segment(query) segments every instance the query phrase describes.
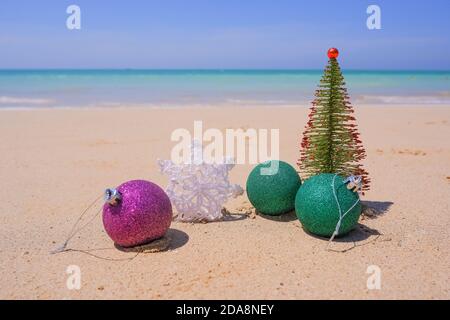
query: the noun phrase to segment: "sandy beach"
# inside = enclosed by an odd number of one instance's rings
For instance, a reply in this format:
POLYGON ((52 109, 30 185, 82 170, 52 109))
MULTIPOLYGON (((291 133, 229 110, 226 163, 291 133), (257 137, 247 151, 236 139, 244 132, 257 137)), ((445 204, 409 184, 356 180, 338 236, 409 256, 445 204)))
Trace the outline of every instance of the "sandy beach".
MULTIPOLYGON (((12 110, 0 110, 0 183, 2 200, 0 204, 0 299, 233 299, 450 299, 450 106, 362 106, 355 109, 367 158, 364 163, 372 180, 372 188, 362 199, 379 213, 362 219, 356 230, 332 244, 333 248, 344 252, 326 251, 327 241, 304 233, 294 212, 278 218, 252 217, 238 212, 251 206, 245 194, 225 206, 233 214, 221 222, 202 224, 172 223, 168 235, 171 240, 169 250, 155 253, 124 252, 117 249, 103 230, 101 215, 97 217, 70 242, 68 247, 89 252, 65 252, 51 256, 50 251, 60 245, 83 210, 106 189, 132 179, 147 179, 165 187, 168 179, 159 172, 156 159, 169 159, 174 142, 169 141, 171 132, 179 127, 193 131, 194 120, 202 120, 205 128, 280 128, 280 158, 294 165, 299 157, 299 144, 309 109, 304 107, 219 108, 198 108, 190 107, 165 109, 135 108, 12 110), (68 290, 66 269, 72 265, 80 266, 81 274, 81 290, 68 290), (368 290, 367 267, 377 265, 381 272, 381 290, 368 290)), ((253 165, 238 165, 231 172, 232 181, 243 186, 253 165)), ((91 219, 101 207, 101 200, 90 213, 91 219)))

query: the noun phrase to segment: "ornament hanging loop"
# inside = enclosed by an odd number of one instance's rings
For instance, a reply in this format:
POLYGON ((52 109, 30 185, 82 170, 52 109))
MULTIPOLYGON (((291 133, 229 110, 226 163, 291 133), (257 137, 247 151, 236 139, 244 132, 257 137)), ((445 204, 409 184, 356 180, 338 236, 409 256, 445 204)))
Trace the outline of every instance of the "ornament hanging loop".
POLYGON ((109 188, 105 190, 104 197, 104 201, 110 205, 113 206, 117 206, 120 202, 122 199, 122 197, 120 193, 117 189, 113 188, 109 188))

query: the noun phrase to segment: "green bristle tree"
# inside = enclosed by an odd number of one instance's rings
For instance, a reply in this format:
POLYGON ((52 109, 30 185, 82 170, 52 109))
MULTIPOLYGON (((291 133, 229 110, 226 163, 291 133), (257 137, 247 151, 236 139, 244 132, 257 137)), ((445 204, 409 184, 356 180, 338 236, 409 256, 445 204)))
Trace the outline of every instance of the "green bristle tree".
POLYGON ((329 60, 315 95, 308 121, 301 143, 301 156, 298 163, 301 172, 305 178, 322 173, 334 173, 344 176, 356 175, 362 177, 362 190, 368 190, 370 182, 367 172, 360 163, 366 155, 357 131, 356 120, 353 115, 354 111, 350 103, 344 80, 337 58, 339 53, 337 49, 333 48, 328 51, 329 60))

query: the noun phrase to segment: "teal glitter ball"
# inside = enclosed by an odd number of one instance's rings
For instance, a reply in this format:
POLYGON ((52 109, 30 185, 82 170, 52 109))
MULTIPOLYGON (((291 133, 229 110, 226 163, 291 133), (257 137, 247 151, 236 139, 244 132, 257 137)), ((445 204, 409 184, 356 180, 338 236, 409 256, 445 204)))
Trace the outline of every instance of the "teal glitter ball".
POLYGON ((270 215, 279 215, 294 210, 295 206, 295 197, 301 184, 301 180, 297 172, 292 166, 285 162, 276 160, 267 161, 255 167, 248 176, 246 187, 247 194, 250 201, 257 211, 263 214, 270 215))
POLYGON ((336 191, 336 196, 342 211, 342 215, 356 203, 357 203, 345 216, 342 220, 338 231, 338 235, 344 235, 353 229, 357 223, 362 209, 358 194, 348 189, 343 178, 334 174, 320 174, 307 179, 298 191, 295 201, 295 208, 297 216, 305 229, 311 233, 316 235, 330 237, 333 235, 340 217, 339 210, 333 191, 332 184, 334 179, 334 188, 336 191))

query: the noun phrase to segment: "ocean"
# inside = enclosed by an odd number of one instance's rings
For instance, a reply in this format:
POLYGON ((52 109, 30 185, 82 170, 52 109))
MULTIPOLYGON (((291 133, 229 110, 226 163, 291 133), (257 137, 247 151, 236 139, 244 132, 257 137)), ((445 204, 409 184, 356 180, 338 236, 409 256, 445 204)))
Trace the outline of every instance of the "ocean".
MULTIPOLYGON (((308 105, 314 98, 314 93, 324 70, 0 70, 0 108, 27 108, 102 107, 142 106, 157 107, 171 107, 191 105, 206 106, 224 106, 235 105, 239 106, 308 105)), ((343 70, 352 104, 356 106, 364 104, 396 104, 400 105, 427 104, 450 104, 450 71, 367 71, 343 70)))

